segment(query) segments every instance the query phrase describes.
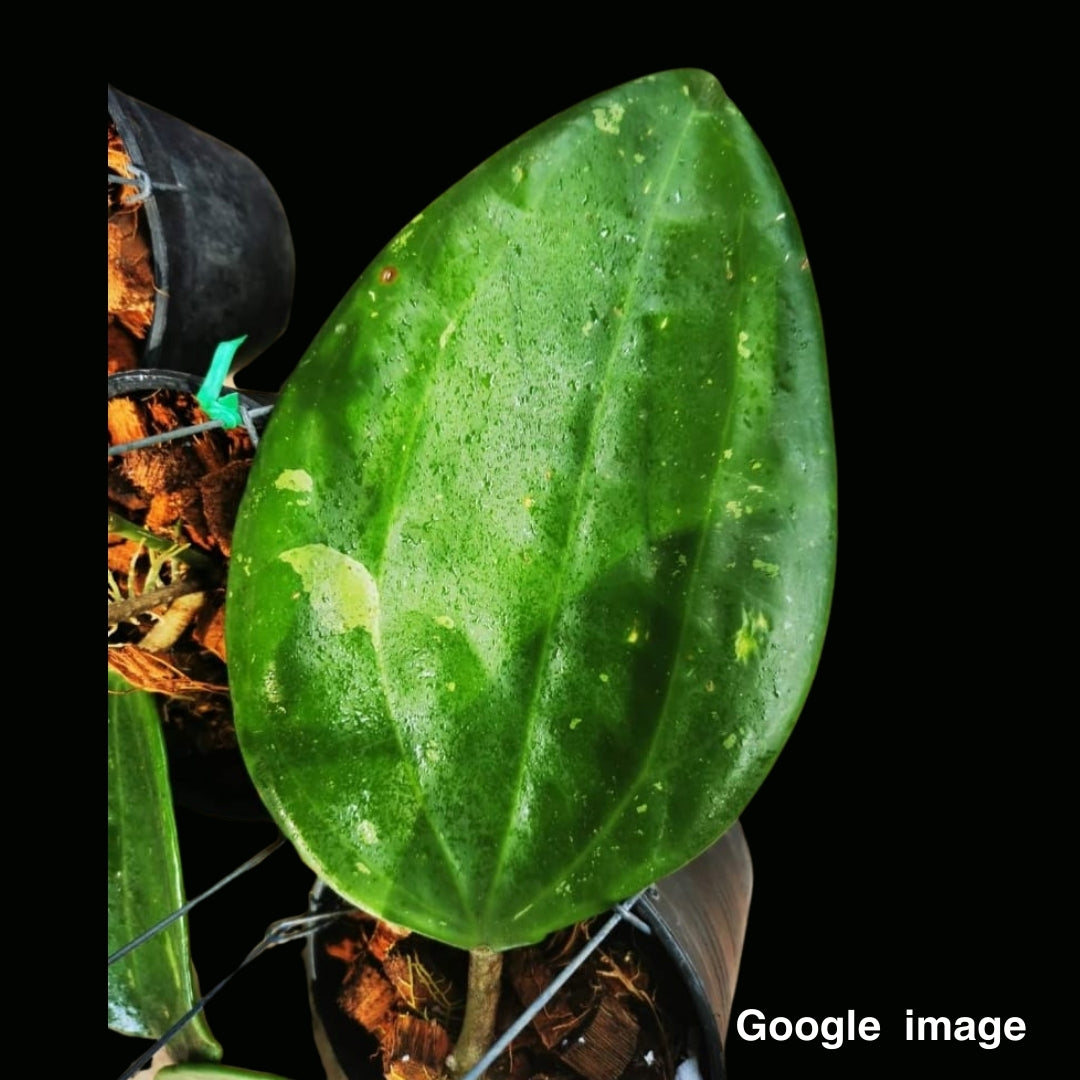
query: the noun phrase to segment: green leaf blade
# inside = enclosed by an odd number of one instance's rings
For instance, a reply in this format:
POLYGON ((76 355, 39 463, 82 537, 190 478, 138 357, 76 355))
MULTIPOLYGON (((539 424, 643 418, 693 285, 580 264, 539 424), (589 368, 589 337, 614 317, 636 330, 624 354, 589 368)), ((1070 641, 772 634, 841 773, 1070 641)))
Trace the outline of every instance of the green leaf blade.
MULTIPOLYGON (((179 852, 164 745, 154 696, 131 687, 120 675, 109 670, 109 771, 108 944, 110 955, 184 904, 179 852)), ((185 920, 179 920, 109 967, 108 1026, 120 1033, 156 1039, 191 1008, 197 998, 193 981, 185 920)), ((222 1051, 200 1014, 170 1042, 173 1057, 218 1060, 222 1051)))
POLYGON ((731 824, 767 772, 805 698, 821 646, 833 574, 835 479, 824 355, 816 300, 791 209, 763 149, 710 75, 678 71, 622 87, 561 115, 496 155, 425 211, 374 261, 328 322, 287 387, 261 449, 238 527, 228 609, 230 663, 241 743, 256 782, 305 857, 340 891, 385 917, 458 945, 506 948, 588 915, 685 863, 731 824))

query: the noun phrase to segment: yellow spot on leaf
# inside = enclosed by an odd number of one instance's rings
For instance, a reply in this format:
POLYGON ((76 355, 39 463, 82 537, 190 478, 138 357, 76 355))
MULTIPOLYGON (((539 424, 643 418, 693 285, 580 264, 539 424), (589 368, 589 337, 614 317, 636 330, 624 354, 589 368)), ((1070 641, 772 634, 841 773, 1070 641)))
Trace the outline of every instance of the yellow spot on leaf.
POLYGON ((390 250, 396 252, 400 250, 406 246, 411 236, 415 230, 414 227, 407 227, 404 231, 397 236, 390 244, 390 250))
POLYGON ((738 337, 737 352, 741 359, 748 359, 751 355, 751 350, 747 348, 746 343, 749 339, 749 335, 744 331, 740 331, 738 337))
POLYGON ((322 544, 312 544, 288 550, 280 554, 279 558, 290 565, 301 578, 303 589, 308 595, 314 615, 323 628, 331 633, 340 634, 359 628, 365 629, 377 642, 379 618, 379 592, 374 578, 362 564, 341 552, 322 544))
POLYGON ((594 123, 599 130, 608 134, 619 134, 621 121, 625 113, 624 107, 618 103, 614 103, 608 108, 601 107, 593 109, 594 123))
POLYGON ((313 488, 313 480, 309 473, 302 469, 289 469, 282 472, 275 480, 275 487, 281 490, 297 492, 311 492, 313 488))
POLYGON ((439 626, 446 629, 453 629, 455 625, 454 620, 448 615, 441 615, 435 617, 433 621, 439 626))
POLYGON ((734 652, 736 660, 745 664, 749 662, 750 657, 759 651, 761 640, 769 630, 768 622, 763 613, 759 611, 752 616, 744 609, 742 613, 742 623, 734 636, 734 652))

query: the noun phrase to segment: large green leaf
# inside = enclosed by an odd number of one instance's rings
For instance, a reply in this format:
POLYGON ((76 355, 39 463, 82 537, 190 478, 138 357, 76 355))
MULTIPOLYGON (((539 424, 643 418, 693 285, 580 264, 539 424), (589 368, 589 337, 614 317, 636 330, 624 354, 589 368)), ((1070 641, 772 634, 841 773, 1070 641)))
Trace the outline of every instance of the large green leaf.
MULTIPOLYGON (((182 905, 184 900, 178 845, 163 738, 153 695, 132 688, 121 676, 109 670, 108 943, 110 955, 182 905)), ((196 999, 193 982, 185 920, 179 920, 109 967, 108 1027, 126 1034, 157 1038, 190 1009, 196 999)), ((169 1047, 174 1058, 220 1058, 221 1051, 201 1013, 172 1040, 169 1047)))
POLYGON ((258 789, 304 858, 341 893, 382 916, 457 945, 508 948, 594 912, 687 862, 729 827, 764 778, 804 702, 822 644, 834 567, 834 461, 823 346, 815 294, 792 210, 764 149, 711 75, 684 70, 633 82, 569 110, 505 148, 418 216, 373 262, 327 322, 287 386, 260 449, 235 535, 228 610, 230 671, 242 748, 258 789))

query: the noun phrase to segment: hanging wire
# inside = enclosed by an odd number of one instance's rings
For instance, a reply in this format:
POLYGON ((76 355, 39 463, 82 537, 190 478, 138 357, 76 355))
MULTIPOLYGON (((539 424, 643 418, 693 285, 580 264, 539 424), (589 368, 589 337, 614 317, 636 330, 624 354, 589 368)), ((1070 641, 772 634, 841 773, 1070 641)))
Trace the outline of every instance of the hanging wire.
POLYGON ((325 912, 284 918, 271 924, 262 939, 248 954, 236 969, 224 978, 198 1001, 163 1034, 160 1038, 137 1058, 121 1076, 118 1080, 129 1080, 151 1060, 155 1054, 177 1035, 187 1024, 203 1011, 212 998, 243 969, 269 948, 308 936, 322 926, 341 917, 346 911, 325 912))
POLYGON ((131 206, 145 201, 156 191, 171 191, 182 192, 186 190, 183 185, 158 182, 153 181, 146 171, 133 164, 128 166, 132 175, 127 177, 108 172, 108 183, 134 188, 133 192, 125 196, 121 201, 126 205, 131 206))
MULTIPOLYGON (((210 420, 201 423, 175 429, 169 432, 162 433, 110 447, 107 456, 114 456, 131 451, 157 445, 206 431, 225 427, 221 420, 210 420)), ((254 421, 270 413, 273 408, 272 404, 249 409, 245 406, 241 406, 241 420, 250 433, 254 431, 254 421)), ((257 446, 258 439, 253 434, 253 440, 257 446)))
POLYGON ((112 965, 192 910, 197 905, 243 874, 257 866, 285 843, 284 837, 279 833, 278 837, 270 844, 194 899, 190 900, 108 957, 108 967, 112 965))

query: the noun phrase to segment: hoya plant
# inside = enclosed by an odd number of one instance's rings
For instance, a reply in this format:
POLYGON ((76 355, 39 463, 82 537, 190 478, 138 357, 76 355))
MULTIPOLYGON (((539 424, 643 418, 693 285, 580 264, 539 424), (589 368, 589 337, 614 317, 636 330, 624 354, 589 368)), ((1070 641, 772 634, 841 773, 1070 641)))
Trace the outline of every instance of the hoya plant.
POLYGON ((763 147, 712 75, 678 70, 632 82, 562 113, 496 154, 410 222, 369 265, 326 323, 286 386, 260 447, 235 532, 226 614, 230 679, 241 748, 259 793, 303 859, 344 897, 380 917, 487 958, 596 913, 691 860, 731 825, 763 780, 796 720, 819 658, 832 586, 835 544, 834 454, 820 317, 806 255, 788 199, 763 147))

